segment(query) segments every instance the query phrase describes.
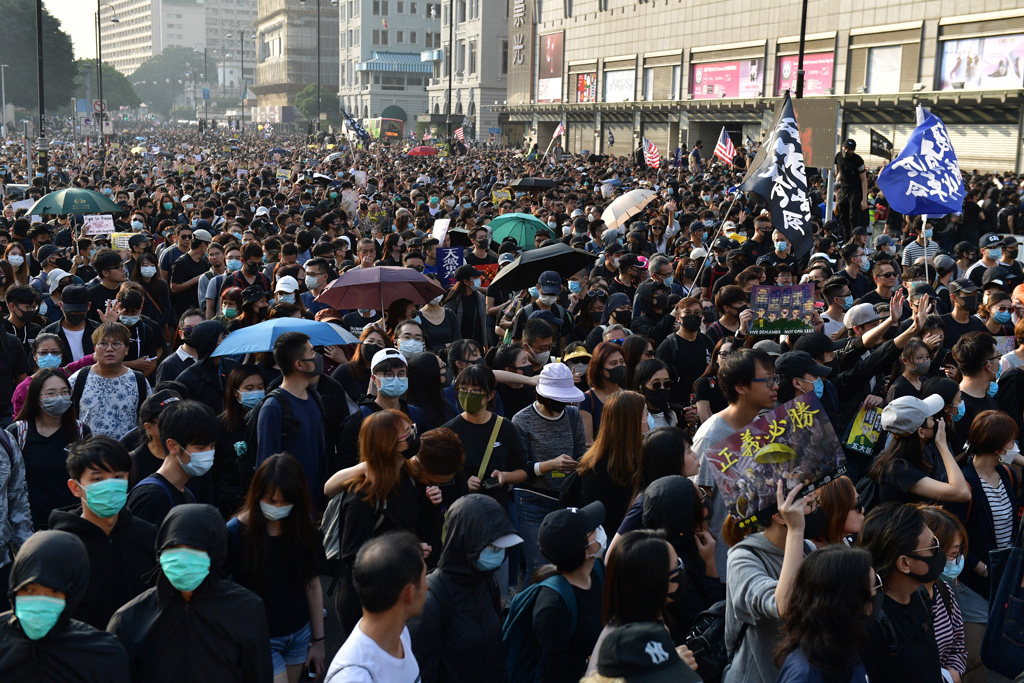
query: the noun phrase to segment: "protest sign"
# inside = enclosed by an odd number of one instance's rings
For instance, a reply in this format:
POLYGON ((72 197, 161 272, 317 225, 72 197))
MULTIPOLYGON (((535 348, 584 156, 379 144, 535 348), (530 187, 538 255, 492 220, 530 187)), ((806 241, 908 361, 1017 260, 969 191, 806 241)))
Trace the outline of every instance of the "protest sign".
POLYGON ((753 286, 751 294, 751 308, 755 311, 756 317, 752 322, 748 335, 753 336, 772 336, 782 334, 801 334, 813 331, 812 319, 814 307, 814 284, 807 284, 787 286, 753 286))
POLYGON ((452 219, 435 219, 431 233, 431 237, 438 240, 439 244, 444 244, 446 235, 452 219))
POLYGON ((129 240, 135 233, 114 232, 110 234, 111 245, 113 249, 118 250, 126 251, 130 250, 129 244, 129 240))
POLYGON ((83 215, 83 223, 82 234, 86 236, 103 235, 108 235, 114 232, 114 224, 112 216, 108 215, 83 215))
POLYGON ((276 178, 280 180, 282 179, 286 180, 290 179, 291 175, 291 169, 278 169, 276 174, 276 178))
POLYGON ((852 421, 844 440, 844 446, 851 451, 864 455, 870 456, 873 452, 881 433, 881 422, 882 408, 862 406, 852 421))
POLYGON ((455 271, 465 263, 464 258, 464 247, 438 247, 436 251, 438 273, 442 286, 446 289, 450 289, 454 281, 454 277, 455 271))
POLYGON ((492 204, 497 205, 504 201, 513 201, 513 196, 511 190, 507 188, 504 188, 492 191, 492 204))
POLYGON ((1002 356, 1014 351, 1017 346, 1015 336, 995 336, 996 346, 996 353, 1002 356))
POLYGON ((714 480, 728 512, 738 519, 741 528, 757 522, 766 522, 757 515, 773 510, 777 502, 776 494, 777 482, 782 479, 785 494, 798 484, 804 484, 804 492, 812 491, 846 472, 845 455, 836 434, 817 396, 809 392, 775 408, 729 437, 711 446, 702 454, 711 466, 714 480))

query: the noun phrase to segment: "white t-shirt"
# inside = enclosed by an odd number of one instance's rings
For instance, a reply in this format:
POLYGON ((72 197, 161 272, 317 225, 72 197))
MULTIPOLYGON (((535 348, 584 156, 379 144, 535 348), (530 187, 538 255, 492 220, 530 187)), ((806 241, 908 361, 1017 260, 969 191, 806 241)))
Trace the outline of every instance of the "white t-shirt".
POLYGON ((85 329, 74 331, 64 328, 63 331, 68 341, 68 345, 74 361, 78 361, 85 355, 83 347, 83 340, 85 329))
POLYGON ((844 328, 845 326, 843 320, 835 321, 826 315, 823 312, 820 316, 823 322, 823 333, 830 337, 844 328))
POLYGON ((421 679, 418 665, 412 653, 411 640, 408 628, 404 628, 400 638, 405 657, 395 658, 385 651, 373 640, 361 631, 361 619, 334 658, 327 672, 326 683, 418 683, 421 679))

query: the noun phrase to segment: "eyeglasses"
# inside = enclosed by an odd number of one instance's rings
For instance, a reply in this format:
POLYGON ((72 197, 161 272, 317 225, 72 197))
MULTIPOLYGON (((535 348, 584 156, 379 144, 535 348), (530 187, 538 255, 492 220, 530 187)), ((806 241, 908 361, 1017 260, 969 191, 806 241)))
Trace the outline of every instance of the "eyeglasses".
POLYGON ((382 375, 376 375, 380 379, 391 380, 397 378, 406 378, 407 374, 405 370, 400 370, 393 372, 387 372, 382 375))
POLYGON ((478 397, 482 397, 487 396, 487 392, 475 389, 459 389, 458 393, 460 397, 461 396, 470 397, 468 396, 478 397))
POLYGON ((942 552, 941 546, 937 538, 933 538, 933 544, 923 549, 916 549, 911 553, 906 554, 915 559, 922 559, 917 557, 916 557, 919 553, 931 550, 932 552, 929 557, 933 556, 937 553, 942 552))
POLYGON ((417 427, 415 423, 410 423, 410 424, 405 433, 399 437, 399 441, 405 441, 411 437, 415 437, 417 433, 417 427))
POLYGON ((399 340, 413 340, 421 342, 421 343, 425 341, 425 338, 421 335, 414 335, 409 333, 405 333, 399 337, 399 340))
POLYGON ((885 277, 883 278, 895 277, 896 274, 895 271, 887 271, 889 272, 880 273, 879 272, 878 277, 885 277))
POLYGON ((851 508, 851 512, 854 510, 864 514, 865 510, 864 505, 860 497, 858 497, 851 508))
POLYGON ((119 350, 124 348, 125 344, 120 341, 112 341, 110 342, 104 341, 96 344, 95 348, 102 350, 119 350))
POLYGON ((656 391, 664 389, 671 389, 674 383, 670 380, 666 380, 662 382, 654 382, 650 383, 649 388, 656 391))
POLYGON ((60 397, 71 398, 71 392, 66 389, 58 392, 52 391, 45 392, 40 394, 40 398, 46 399, 60 397))
POLYGON ((750 381, 755 382, 763 382, 767 388, 775 387, 779 385, 781 381, 781 375, 775 375, 770 377, 760 378, 755 378, 750 381))
POLYGON ((685 569, 682 559, 677 557, 677 564, 675 568, 670 571, 668 577, 670 582, 675 582, 676 577, 681 575, 685 569))
POLYGON ((879 592, 884 590, 884 585, 880 576, 875 572, 875 582, 872 588, 871 592, 872 596, 877 595, 879 592))

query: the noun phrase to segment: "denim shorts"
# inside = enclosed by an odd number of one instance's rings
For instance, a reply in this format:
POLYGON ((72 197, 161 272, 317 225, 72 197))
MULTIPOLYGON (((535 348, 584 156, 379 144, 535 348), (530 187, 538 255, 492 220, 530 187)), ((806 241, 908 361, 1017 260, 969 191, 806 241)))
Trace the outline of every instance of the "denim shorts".
POLYGON ((287 636, 271 638, 270 643, 274 674, 274 677, 286 671, 286 666, 293 666, 305 663, 311 639, 311 625, 309 622, 297 631, 287 636))

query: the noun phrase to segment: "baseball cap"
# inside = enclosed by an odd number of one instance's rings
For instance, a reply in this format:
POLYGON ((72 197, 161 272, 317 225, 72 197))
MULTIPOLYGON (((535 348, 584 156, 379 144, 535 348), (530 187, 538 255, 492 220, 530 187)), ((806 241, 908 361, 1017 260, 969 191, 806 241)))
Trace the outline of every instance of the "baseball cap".
POLYGON ((945 408, 945 400, 940 394, 933 394, 924 399, 911 396, 903 396, 893 400, 883 409, 881 422, 883 430, 898 436, 905 436, 911 434, 922 426, 929 417, 935 415, 945 408))
POLYGON ((846 140, 843 144, 843 147, 847 149, 854 150, 856 149, 856 141, 851 138, 846 140))
MULTIPOLYGON (((596 501, 581 508, 569 508, 553 511, 545 517, 538 531, 538 545, 545 558, 557 565, 569 562, 586 544, 586 536, 605 521, 605 508, 602 502, 596 501)), ((393 349, 386 349, 380 353, 393 349)))
POLYGON ((620 271, 625 268, 646 268, 646 259, 639 255, 631 253, 627 253, 620 258, 618 266, 620 271))
POLYGON ((387 360, 400 360, 403 365, 407 365, 407 360, 398 349, 392 348, 385 348, 378 351, 373 355, 370 366, 371 370, 387 360))
POLYGON ((844 314, 844 324, 847 329, 851 329, 856 326, 864 325, 881 319, 881 317, 870 303, 862 303, 852 307, 844 314))
POLYGON ((996 265, 985 270, 983 274, 982 284, 983 288, 993 285, 1004 287, 1008 285, 1012 277, 1010 269, 1000 265, 996 265))
POLYGON ((764 351, 774 358, 778 358, 782 354, 780 345, 776 341, 769 339, 764 339, 754 344, 752 348, 764 351))
POLYGON ((807 351, 789 351, 779 356, 775 361, 776 372, 781 375, 800 377, 807 373, 820 377, 828 377, 831 373, 831 367, 818 364, 807 351))
POLYGON ((205 229, 200 228, 193 231, 192 237, 193 242, 200 241, 198 242, 211 243, 212 241, 212 237, 209 231, 205 229))
POLYGON ((941 273, 945 273, 951 271, 955 265, 955 260, 947 254, 939 254, 934 259, 935 269, 941 273))
POLYGON ((605 254, 612 254, 621 253, 625 251, 625 247, 621 243, 613 242, 605 247, 605 254))
POLYGON ((726 237, 718 237, 712 245, 712 249, 716 249, 731 250, 738 247, 738 243, 733 240, 726 237))
POLYGON ((577 208, 570 215, 571 218, 575 219, 576 217, 580 217, 584 216, 584 212, 581 209, 577 208))
POLYGON ((857 226, 853 228, 851 234, 854 236, 865 236, 869 234, 867 228, 863 226, 857 226))
POLYGON ((988 248, 1001 246, 1002 242, 1001 238, 996 233, 987 233, 981 237, 979 241, 979 248, 988 248))
POLYGON ((1012 235, 1005 235, 1001 242, 1004 247, 1018 247, 1019 244, 1016 238, 1012 235))
POLYGON ((498 263, 499 265, 511 263, 515 260, 516 256, 511 253, 507 252, 502 254, 498 256, 498 263))
POLYGON ((962 292, 968 294, 978 291, 979 287, 973 280, 966 278, 960 278, 950 282, 948 286, 950 293, 958 293, 962 292))
POLYGON ((537 286, 541 294, 552 295, 560 294, 562 288, 561 277, 556 271, 545 271, 539 276, 537 286))
POLYGON ((815 331, 804 334, 797 338, 794 344, 794 350, 800 351, 804 351, 814 358, 823 357, 826 352, 838 350, 847 344, 845 340, 835 341, 822 332, 815 331))
POLYGON ((49 273, 47 277, 47 285, 49 294, 53 294, 57 289, 61 280, 68 277, 73 277, 71 273, 58 268, 49 273))
POLYGON ((875 248, 887 245, 891 245, 895 242, 889 235, 883 234, 875 237, 873 243, 875 248))
POLYGON ((60 248, 52 244, 45 244, 39 248, 37 259, 40 264, 46 261, 46 260, 59 252, 60 248))
POLYGON ((914 299, 925 295, 932 296, 937 296, 934 290, 927 282, 913 282, 909 288, 909 298, 914 299))
POLYGON ((691 251, 690 256, 693 259, 699 259, 706 258, 708 254, 707 250, 701 247, 699 247, 691 251))
POLYGON ((291 293, 297 291, 299 287, 297 280, 292 276, 284 276, 279 279, 274 291, 279 292, 291 293))
POLYGON ((676 654, 674 643, 668 630, 662 625, 651 622, 635 622, 612 629, 602 642, 598 653, 597 671, 600 676, 610 679, 623 679, 631 683, 689 683, 703 680, 676 654))
POLYGON ((835 264, 835 260, 823 252, 816 252, 811 255, 809 259, 809 263, 816 261, 824 261, 828 263, 833 265, 835 264))
POLYGON ((66 287, 63 291, 61 297, 61 301, 62 307, 65 312, 84 312, 88 310, 89 306, 89 297, 88 290, 85 285, 79 285, 73 284, 66 287))
POLYGON ((242 295, 243 306, 258 301, 267 297, 267 294, 260 285, 250 285, 243 290, 242 295))
POLYGON ((178 392, 168 389, 161 389, 152 392, 143 402, 139 411, 139 416, 140 422, 153 422, 162 412, 165 408, 171 404, 182 400, 178 392))
POLYGON ((254 214, 254 217, 267 216, 271 215, 267 207, 260 206, 262 207, 257 208, 254 214))
POLYGON ((954 247, 954 253, 958 255, 965 253, 971 252, 974 248, 968 241, 962 241, 957 243, 954 247))
POLYGON ((128 243, 129 247, 134 247, 143 244, 147 243, 152 242, 152 237, 145 233, 138 233, 133 235, 129 238, 128 243))

